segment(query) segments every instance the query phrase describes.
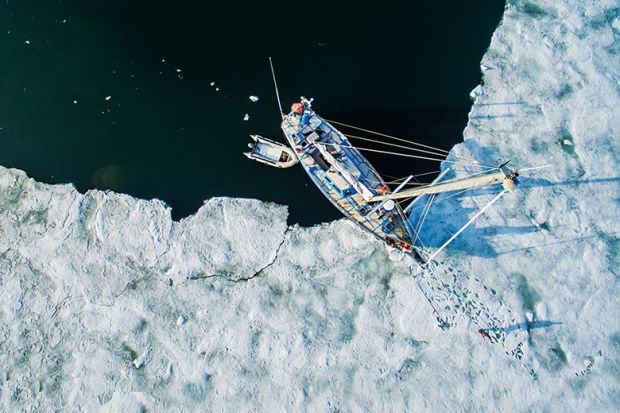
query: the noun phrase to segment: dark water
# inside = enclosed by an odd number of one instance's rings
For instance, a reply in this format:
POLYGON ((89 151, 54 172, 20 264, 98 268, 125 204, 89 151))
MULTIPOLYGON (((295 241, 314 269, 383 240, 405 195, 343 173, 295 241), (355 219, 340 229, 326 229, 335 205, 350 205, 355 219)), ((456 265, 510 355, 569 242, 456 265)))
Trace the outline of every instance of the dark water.
MULTIPOLYGON (((280 171, 242 157, 251 132, 282 139, 267 57, 274 58, 284 107, 302 95, 315 97, 315 109, 325 117, 417 140, 448 149, 460 140, 470 105, 468 92, 480 82, 479 62, 501 17, 504 5, 502 1, 362 1, 352 2, 272 1, 235 2, 136 0, 7 0, 0 4, 0 164, 26 170, 30 176, 48 183, 73 182, 78 189, 109 188, 144 198, 159 198, 171 205, 176 219, 193 213, 207 197, 218 196, 250 197, 290 205, 291 222, 310 224, 338 218, 339 214, 315 188, 300 167, 280 171), (261 99, 253 104, 247 96, 257 95, 261 99)), ((436 166, 404 159, 369 156, 380 172, 399 176, 436 169, 436 166)))

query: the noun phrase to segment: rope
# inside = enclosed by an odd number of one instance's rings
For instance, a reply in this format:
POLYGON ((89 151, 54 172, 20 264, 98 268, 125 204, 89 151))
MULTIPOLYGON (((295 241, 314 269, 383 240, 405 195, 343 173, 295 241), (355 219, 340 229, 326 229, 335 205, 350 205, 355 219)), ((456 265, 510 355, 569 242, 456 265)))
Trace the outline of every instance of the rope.
MULTIPOLYGON (((438 199, 436 202, 441 202, 453 197, 457 196, 464 193, 464 192, 472 190, 477 188, 468 188, 463 190, 462 190, 453 194, 448 195, 438 199)), ((409 212, 417 210, 424 207, 425 206, 419 206, 409 210, 409 212)))
POLYGON ((442 157, 446 156, 444 154, 428 151, 421 149, 406 146, 397 144, 390 143, 372 139, 356 136, 357 135, 344 134, 346 137, 356 139, 362 140, 370 142, 377 143, 389 146, 396 147, 419 152, 433 155, 442 157))
POLYGON ((487 168, 492 169, 495 167, 473 163, 464 162, 433 158, 416 155, 408 154, 404 154, 396 152, 378 150, 374 149, 358 147, 340 145, 340 146, 354 148, 365 151, 386 154, 406 157, 418 159, 429 160, 433 161, 472 166, 480 168, 487 168))
MULTIPOLYGON (((417 152, 424 153, 441 157, 445 157, 444 154, 428 151, 421 149, 380 141, 349 134, 344 134, 347 138, 357 139, 389 146, 401 148, 417 152)), ((462 157, 458 157, 453 155, 453 158, 457 160, 462 160, 485 166, 492 167, 491 165, 488 165, 470 158, 462 157)))
POLYGON ((435 197, 435 194, 432 194, 425 205, 425 208, 416 228, 415 233, 416 231, 416 236, 413 242, 413 245, 419 238, 421 243, 422 243, 422 241, 419 236, 421 232, 422 227, 429 212, 435 197))
MULTIPOLYGON (((344 135, 355 139, 359 139, 391 146, 395 146, 407 149, 426 153, 438 156, 445 156, 449 155, 449 151, 415 142, 389 135, 365 129, 332 120, 326 119, 329 122, 361 131, 389 138, 394 140, 429 149, 430 149, 441 153, 434 153, 415 148, 407 147, 380 141, 373 140, 353 135, 344 134, 344 135)), ((455 156, 456 159, 462 159, 478 164, 490 167, 493 165, 485 164, 468 158, 458 157, 455 156)))
MULTIPOLYGON (((410 182, 404 185, 409 186, 423 186, 428 185, 428 183, 414 182, 410 182)), ((402 180, 398 180, 394 181, 385 181, 385 184, 394 185, 402 183, 402 180)))
POLYGON ((418 159, 435 161, 440 162, 444 162, 456 164, 467 165, 476 167, 481 168, 488 168, 493 169, 494 167, 479 165, 481 164, 474 164, 463 162, 453 161, 445 159, 441 159, 433 158, 417 155, 408 154, 404 154, 396 152, 377 150, 375 149, 358 147, 350 145, 343 145, 335 143, 329 142, 314 142, 314 144, 337 146, 341 147, 350 148, 371 152, 393 155, 412 158, 418 159))
POLYGON ((489 208, 507 192, 503 189, 499 194, 495 196, 492 200, 479 211, 460 229, 447 241, 432 254, 422 266, 427 266, 437 255, 457 237, 466 229, 481 215, 489 208))
MULTIPOLYGON (((436 171, 427 172, 414 175, 413 176, 412 174, 413 178, 434 174, 440 172, 440 170, 436 170, 436 171)), ((406 179, 408 177, 397 177, 386 174, 381 174, 379 175, 385 176, 389 178, 391 178, 397 181, 401 181, 406 179)))
POLYGON ((282 109, 282 105, 281 105, 279 93, 276 80, 275 73, 271 57, 269 57, 269 61, 271 69, 274 84, 277 100, 280 113, 280 114, 283 120, 285 118, 284 117, 282 109))
POLYGON ((393 136, 361 128, 331 120, 325 119, 329 122, 339 125, 351 128, 357 130, 389 138, 395 140, 415 145, 429 149, 444 153, 447 155, 449 154, 449 151, 411 141, 393 136))

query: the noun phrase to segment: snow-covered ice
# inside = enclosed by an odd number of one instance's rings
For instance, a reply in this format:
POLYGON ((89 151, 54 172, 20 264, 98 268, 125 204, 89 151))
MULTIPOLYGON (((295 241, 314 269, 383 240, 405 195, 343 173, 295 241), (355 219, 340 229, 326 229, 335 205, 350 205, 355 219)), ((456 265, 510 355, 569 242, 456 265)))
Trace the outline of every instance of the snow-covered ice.
MULTIPOLYGON (((515 166, 555 165, 552 169, 523 172, 521 190, 507 196, 438 257, 442 268, 450 269, 455 293, 469 290, 511 310, 518 322, 505 327, 509 334, 524 335, 522 360, 509 356, 501 345, 488 343, 465 317, 458 318, 455 327, 443 332, 410 273, 409 261, 389 254, 384 246, 344 219, 310 228, 286 225, 286 207, 254 200, 222 198, 209 199, 194 215, 174 223, 164 202, 93 190, 81 195, 71 186, 38 183, 19 170, 0 168, 0 410, 169 411, 213 410, 310 411, 617 411, 620 406, 620 326, 618 322, 620 262, 620 148, 619 39, 617 1, 578 2, 549 0, 533 2, 511 1, 481 63, 488 67, 470 113, 463 141, 452 153, 489 162, 510 158, 515 166)), ((438 203, 428 220, 423 241, 432 249, 437 247, 497 192, 484 190, 438 203)))

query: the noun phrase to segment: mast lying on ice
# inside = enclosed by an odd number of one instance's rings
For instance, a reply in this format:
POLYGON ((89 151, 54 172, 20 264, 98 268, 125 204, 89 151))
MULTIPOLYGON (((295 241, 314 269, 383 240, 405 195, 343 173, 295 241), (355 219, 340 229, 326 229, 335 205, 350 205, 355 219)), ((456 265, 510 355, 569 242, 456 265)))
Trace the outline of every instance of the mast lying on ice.
POLYGON ((394 193, 379 195, 372 198, 372 201, 380 201, 388 199, 404 199, 423 195, 434 194, 451 191, 469 189, 501 183, 504 189, 509 192, 513 192, 516 189, 518 173, 510 170, 503 165, 499 167, 500 172, 492 172, 469 178, 459 179, 453 180, 438 184, 418 187, 405 190, 394 193))

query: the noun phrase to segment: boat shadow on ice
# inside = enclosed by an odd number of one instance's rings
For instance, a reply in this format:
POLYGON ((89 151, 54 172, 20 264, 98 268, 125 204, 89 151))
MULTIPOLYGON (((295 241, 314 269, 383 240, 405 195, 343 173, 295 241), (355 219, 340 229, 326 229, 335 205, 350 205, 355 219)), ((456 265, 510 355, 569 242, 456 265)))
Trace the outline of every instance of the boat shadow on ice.
MULTIPOLYGON (((546 224, 539 225, 533 222, 532 225, 502 226, 497 225, 482 227, 473 226, 466 229, 449 247, 453 253, 461 251, 465 252, 469 255, 487 258, 493 258, 506 254, 529 249, 552 245, 575 242, 580 242, 595 237, 599 238, 600 234, 586 234, 568 239, 561 239, 551 242, 547 240, 537 245, 510 249, 498 249, 497 239, 504 236, 524 235, 538 233, 543 234, 548 231, 546 224)), ((478 212, 480 203, 497 195, 499 191, 493 187, 474 190, 455 197, 448 207, 434 206, 427 219, 434 223, 432 228, 427 227, 423 232, 421 240, 425 247, 438 248, 459 228, 466 224, 470 216, 478 212), (459 203, 459 214, 451 213, 450 208, 454 208, 454 202, 459 203)), ((577 179, 571 179, 559 182, 546 179, 529 177, 522 180, 520 184, 520 189, 592 185, 592 192, 600 185, 620 183, 620 177, 577 179)), ((482 154, 488 159, 491 154, 481 148, 475 148, 472 152, 482 154)), ((419 213, 412 221, 416 221, 419 217, 419 213)))
MULTIPOLYGON (((471 217, 479 211, 480 205, 485 203, 489 199, 501 192, 493 189, 479 189, 452 198, 459 204, 457 215, 450 211, 451 204, 447 207, 438 205, 427 215, 426 220, 434 224, 420 230, 421 235, 420 240, 424 247, 431 249, 440 248, 458 229, 463 227, 471 217)), ((473 225, 461 233, 445 250, 453 253, 466 252, 467 255, 485 258, 494 258, 500 255, 493 246, 493 239, 504 235, 527 234, 541 230, 534 225, 518 226, 499 226, 477 227, 473 225)), ((416 222, 420 218, 416 215, 411 222, 416 222)))

